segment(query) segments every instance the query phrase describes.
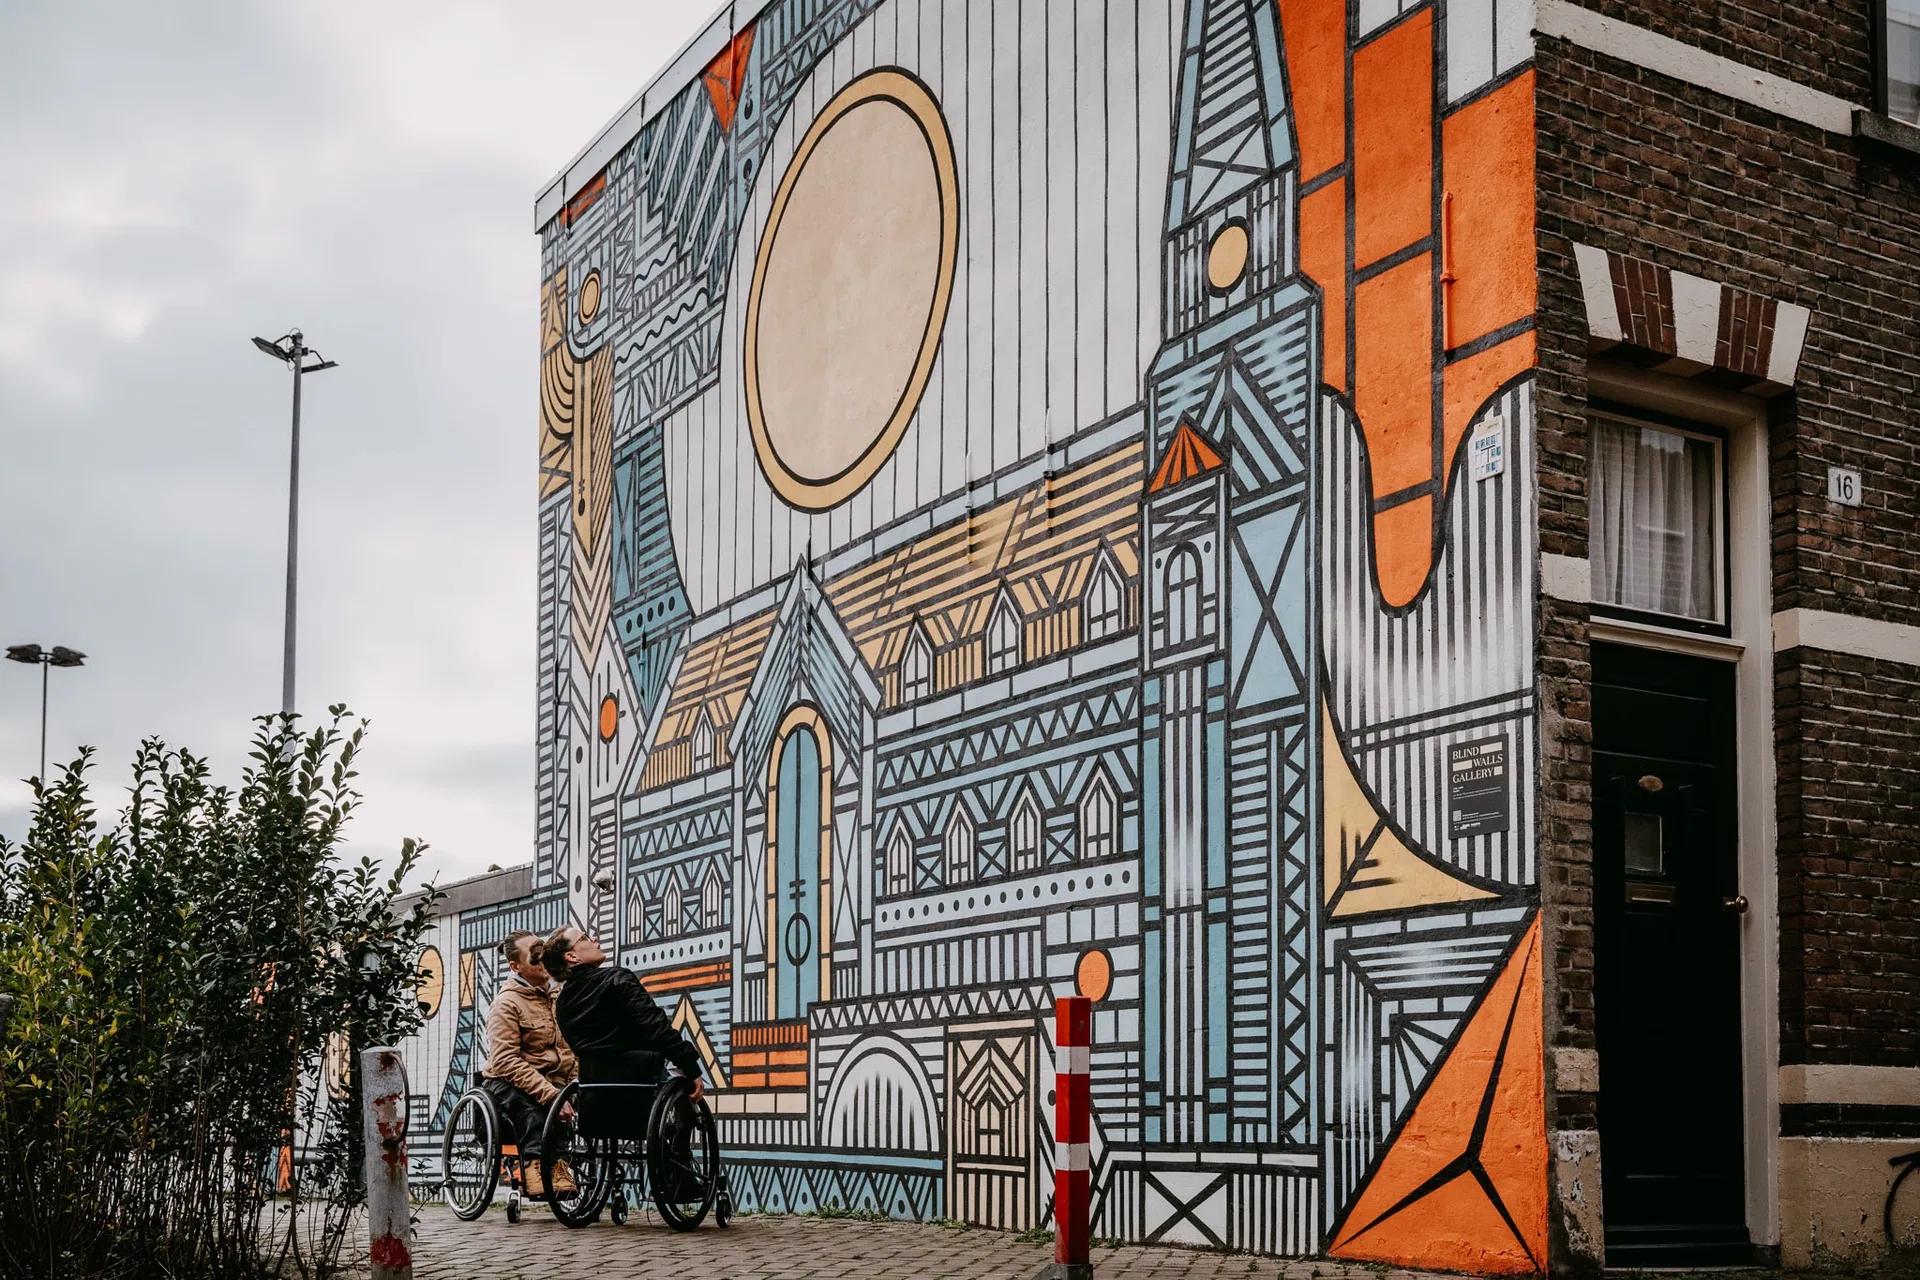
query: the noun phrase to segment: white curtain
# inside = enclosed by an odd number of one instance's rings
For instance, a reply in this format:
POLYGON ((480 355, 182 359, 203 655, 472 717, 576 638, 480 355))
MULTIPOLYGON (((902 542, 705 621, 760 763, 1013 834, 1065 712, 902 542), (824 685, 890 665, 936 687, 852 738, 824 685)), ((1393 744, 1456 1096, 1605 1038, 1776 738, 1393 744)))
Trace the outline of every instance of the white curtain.
POLYGON ((1920 124, 1920 0, 1889 0, 1887 7, 1888 26, 1886 34, 1889 115, 1910 123, 1920 124))
POLYGON ((1590 499, 1590 549, 1595 602, 1707 621, 1720 621, 1719 488, 1718 448, 1707 440, 1650 427, 1594 419, 1591 432, 1590 499))

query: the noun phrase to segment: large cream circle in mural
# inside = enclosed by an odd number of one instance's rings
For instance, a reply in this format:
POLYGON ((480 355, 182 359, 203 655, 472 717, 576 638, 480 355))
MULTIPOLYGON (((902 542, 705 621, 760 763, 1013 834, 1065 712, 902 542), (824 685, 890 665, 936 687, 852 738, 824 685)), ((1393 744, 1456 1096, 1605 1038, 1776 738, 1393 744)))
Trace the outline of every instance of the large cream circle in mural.
POLYGON ((919 81, 897 69, 879 69, 853 80, 831 99, 803 137, 778 186, 760 239, 746 306, 743 352, 746 409, 759 462, 774 490, 792 506, 813 512, 831 508, 860 490, 892 453, 919 403, 935 359, 954 279, 958 239, 958 190, 952 142, 935 99, 919 81))

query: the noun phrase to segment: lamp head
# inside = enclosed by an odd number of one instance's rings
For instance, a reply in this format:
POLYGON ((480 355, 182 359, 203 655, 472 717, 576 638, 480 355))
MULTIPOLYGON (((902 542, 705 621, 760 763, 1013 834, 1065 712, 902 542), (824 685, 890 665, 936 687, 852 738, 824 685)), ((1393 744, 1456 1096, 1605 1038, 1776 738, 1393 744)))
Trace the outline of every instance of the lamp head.
POLYGON ((64 646, 55 646, 51 651, 47 659, 54 667, 78 667, 84 664, 85 654, 64 646))
POLYGON ((252 339, 253 344, 262 352, 284 362, 291 360, 292 356, 291 350, 275 342, 257 336, 252 339))
POLYGON ((42 659, 42 650, 38 644, 11 645, 7 649, 7 657, 11 660, 23 663, 39 663, 42 659))

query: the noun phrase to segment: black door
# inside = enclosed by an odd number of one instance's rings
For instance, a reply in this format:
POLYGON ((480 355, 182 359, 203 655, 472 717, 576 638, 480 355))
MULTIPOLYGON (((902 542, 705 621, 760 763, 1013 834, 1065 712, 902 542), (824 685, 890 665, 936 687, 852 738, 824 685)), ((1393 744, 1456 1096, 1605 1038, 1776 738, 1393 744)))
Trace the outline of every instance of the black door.
POLYGON ((1745 901, 1737 897, 1733 665, 1596 643, 1593 649, 1595 963, 1604 1211, 1608 1265, 1708 1265, 1752 1260, 1744 1213, 1739 945, 1745 901))

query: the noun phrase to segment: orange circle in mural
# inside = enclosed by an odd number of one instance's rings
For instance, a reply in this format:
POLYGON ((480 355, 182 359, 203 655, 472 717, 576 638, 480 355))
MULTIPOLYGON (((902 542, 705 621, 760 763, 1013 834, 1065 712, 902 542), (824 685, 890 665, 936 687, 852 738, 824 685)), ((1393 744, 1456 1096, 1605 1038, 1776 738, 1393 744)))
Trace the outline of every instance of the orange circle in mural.
POLYGON ((1214 235, 1208 251, 1207 272, 1209 284, 1216 290, 1225 291, 1237 284, 1245 272, 1250 254, 1250 242, 1245 225, 1238 222, 1230 222, 1214 235))
POLYGON ((1096 1002, 1104 998, 1111 988, 1112 968, 1110 957, 1104 950, 1094 949, 1083 953, 1076 966, 1076 987, 1080 995, 1096 1002))
POLYGON ((602 741, 610 741, 618 730, 619 708, 617 700, 612 694, 603 699, 599 709, 598 724, 599 735, 602 741))

